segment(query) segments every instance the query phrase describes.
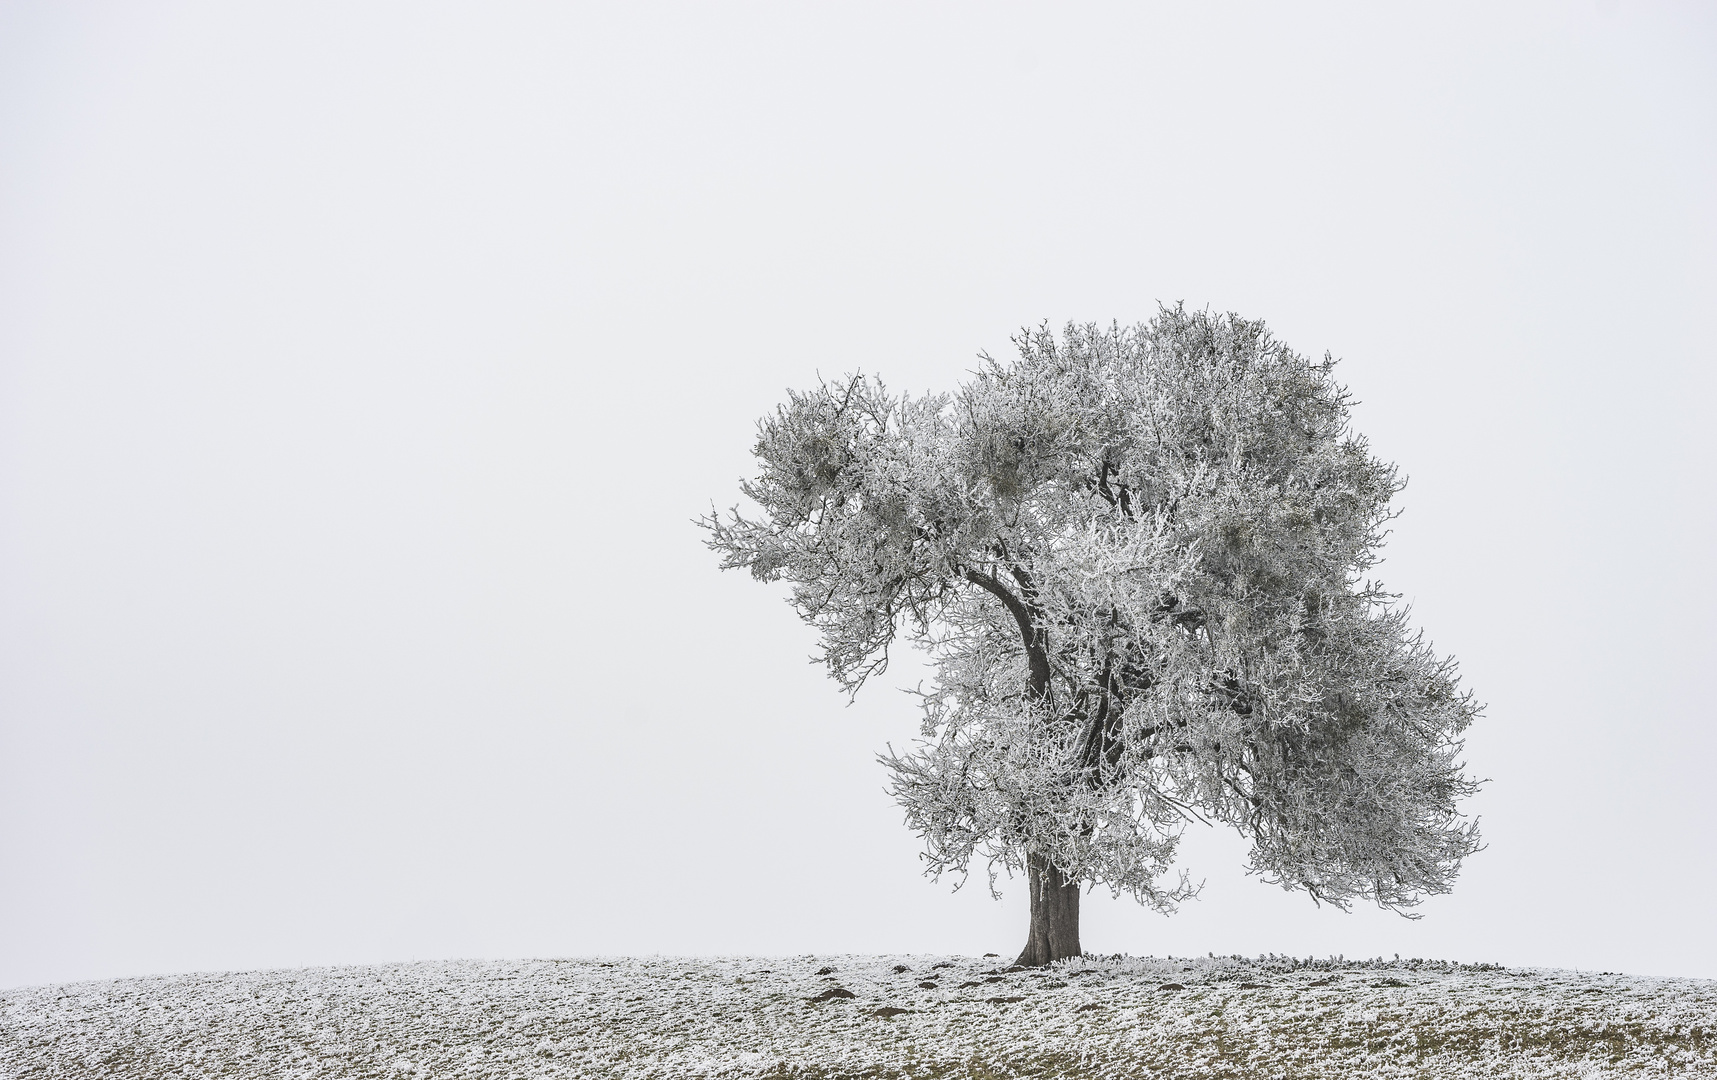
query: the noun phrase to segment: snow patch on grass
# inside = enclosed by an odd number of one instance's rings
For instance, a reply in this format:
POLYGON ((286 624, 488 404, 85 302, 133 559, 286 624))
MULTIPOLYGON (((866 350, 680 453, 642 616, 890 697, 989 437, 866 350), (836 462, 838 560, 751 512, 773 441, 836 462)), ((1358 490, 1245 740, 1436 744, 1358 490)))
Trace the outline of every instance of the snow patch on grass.
POLYGON ((638 958, 432 963, 116 980, 0 992, 0 1074, 10 1078, 117 1077, 751 1078, 1089 1076, 1284 1078, 1717 1076, 1717 982, 1417 961, 1087 957, 1036 970, 1009 969, 995 958, 914 956, 790 958, 638 958))

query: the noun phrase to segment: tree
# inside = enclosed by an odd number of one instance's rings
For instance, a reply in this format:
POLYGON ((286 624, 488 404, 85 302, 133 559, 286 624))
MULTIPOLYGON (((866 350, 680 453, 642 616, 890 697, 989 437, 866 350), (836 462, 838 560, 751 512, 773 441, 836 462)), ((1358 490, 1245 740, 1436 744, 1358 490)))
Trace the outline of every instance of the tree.
POLYGON ((758 424, 758 475, 742 491, 761 513, 705 517, 709 546, 762 581, 790 581, 792 607, 821 633, 821 662, 850 695, 885 668, 897 636, 925 649, 936 677, 921 696, 923 741, 882 758, 932 874, 968 872, 973 858, 1028 877, 1032 915, 1020 964, 1038 965, 1079 953, 1078 896, 1099 882, 1165 913, 1193 893, 1185 874, 1167 881, 1187 821, 1224 822, 1252 840, 1248 871, 1342 908, 1361 896, 1404 914, 1425 895, 1446 892, 1479 837, 1455 806, 1478 786, 1461 773, 1459 737, 1480 708, 1380 586, 1367 579, 1403 481, 1349 428, 1349 394, 1331 378, 1334 361, 1310 362, 1274 339, 1261 323, 1174 308, 1137 327, 1068 326, 1059 341, 1046 327, 1021 333, 1016 361, 990 359, 954 396, 893 396, 879 381, 858 374, 799 393, 758 424))

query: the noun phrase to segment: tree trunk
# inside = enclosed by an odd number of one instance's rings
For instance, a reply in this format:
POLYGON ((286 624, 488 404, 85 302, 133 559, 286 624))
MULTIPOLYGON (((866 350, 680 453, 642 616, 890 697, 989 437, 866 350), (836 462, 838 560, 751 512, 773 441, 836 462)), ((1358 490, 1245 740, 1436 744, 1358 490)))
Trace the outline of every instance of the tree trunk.
POLYGON ((1028 940, 1016 963, 1025 966, 1041 966, 1056 960, 1082 954, 1079 939, 1079 907, 1080 889, 1077 882, 1068 883, 1060 871, 1042 856, 1028 855, 1028 877, 1031 901, 1028 940))

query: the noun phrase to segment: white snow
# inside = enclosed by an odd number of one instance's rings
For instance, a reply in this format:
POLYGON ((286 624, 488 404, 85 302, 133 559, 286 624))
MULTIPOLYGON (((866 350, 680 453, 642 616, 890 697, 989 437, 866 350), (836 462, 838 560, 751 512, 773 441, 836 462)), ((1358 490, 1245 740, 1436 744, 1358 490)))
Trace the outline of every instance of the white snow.
POLYGON ((713 959, 640 958, 457 962, 131 979, 0 991, 0 1077, 451 1077, 931 1077, 971 1076, 1334 1077, 1717 1077, 1717 982, 1398 961, 1080 958, 1037 971, 1004 971, 997 957, 845 956, 713 959), (854 996, 808 1001, 836 986, 854 996), (882 1007, 909 1011, 881 1018, 882 1007))

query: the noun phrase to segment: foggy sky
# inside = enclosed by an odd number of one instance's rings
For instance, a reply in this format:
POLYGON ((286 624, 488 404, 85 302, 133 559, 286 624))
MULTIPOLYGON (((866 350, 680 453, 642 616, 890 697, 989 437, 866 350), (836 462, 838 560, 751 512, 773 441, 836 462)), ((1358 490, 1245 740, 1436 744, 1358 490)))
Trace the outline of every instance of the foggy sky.
POLYGON ((1717 18, 1697 4, 1204 5, 225 5, 9 3, 0 18, 0 986, 153 973, 460 957, 1017 951, 1026 932, 1023 882, 927 882, 873 755, 916 736, 910 657, 847 708, 776 588, 718 570, 691 519, 737 498, 758 416, 816 378, 861 368, 911 392, 949 390, 1024 324, 1148 319, 1161 301, 1258 317, 1301 353, 1338 356, 1360 431, 1410 478, 1380 574, 1488 708, 1467 744, 1487 846, 1416 924, 1360 905, 1345 915, 1245 876, 1240 838, 1194 827, 1182 862, 1206 891, 1169 920, 1100 891, 1086 900, 1083 942, 1099 952, 1393 955, 1717 977, 1717 794, 1713 794, 1713 312, 1717 273, 1717 18))

